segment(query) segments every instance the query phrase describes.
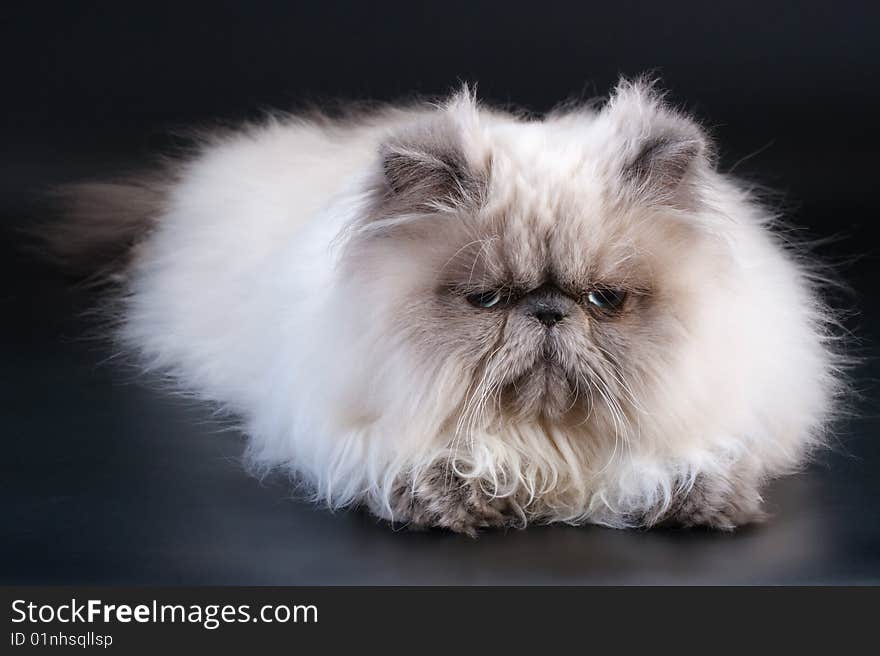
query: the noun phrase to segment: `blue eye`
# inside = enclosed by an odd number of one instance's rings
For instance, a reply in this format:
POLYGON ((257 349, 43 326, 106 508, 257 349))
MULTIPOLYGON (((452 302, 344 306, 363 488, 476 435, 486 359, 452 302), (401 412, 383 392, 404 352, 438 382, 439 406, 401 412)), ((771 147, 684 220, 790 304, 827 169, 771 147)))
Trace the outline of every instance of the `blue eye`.
POLYGON ((502 297, 502 290, 491 290, 489 291, 479 292, 467 295, 466 299, 472 306, 483 308, 490 308, 499 303, 502 297))
POLYGON ((606 288, 600 288, 592 290, 588 293, 587 298, 588 302, 597 309, 607 313, 613 312, 619 309, 623 304, 626 298, 626 292, 622 290, 617 290, 606 288))

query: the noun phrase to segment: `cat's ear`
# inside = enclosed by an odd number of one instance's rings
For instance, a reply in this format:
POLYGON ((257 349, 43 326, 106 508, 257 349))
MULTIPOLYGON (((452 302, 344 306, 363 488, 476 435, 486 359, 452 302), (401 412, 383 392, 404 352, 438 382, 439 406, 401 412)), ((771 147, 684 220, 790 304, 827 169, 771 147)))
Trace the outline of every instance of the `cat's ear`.
POLYGON ((449 102, 386 139, 380 149, 382 199, 386 205, 385 209, 393 213, 441 210, 479 202, 484 192, 487 178, 487 158, 479 153, 479 144, 473 141, 479 133, 477 108, 473 95, 466 89, 454 96, 449 102))
POLYGON ((711 144, 706 134, 694 120, 668 106, 650 81, 643 80, 621 82, 602 112, 603 117, 611 123, 613 135, 612 147, 619 155, 613 159, 621 189, 631 198, 647 204, 662 205, 684 209, 692 209, 699 204, 699 183, 702 175, 711 165, 711 144))

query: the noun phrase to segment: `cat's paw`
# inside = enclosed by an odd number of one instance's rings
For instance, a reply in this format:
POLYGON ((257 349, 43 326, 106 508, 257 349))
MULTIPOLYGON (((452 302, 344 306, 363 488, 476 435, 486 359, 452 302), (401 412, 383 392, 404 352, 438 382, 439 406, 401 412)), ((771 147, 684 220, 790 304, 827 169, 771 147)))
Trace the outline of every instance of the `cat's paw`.
POLYGON ((475 537, 480 529, 507 527, 524 524, 522 511, 514 499, 492 495, 481 486, 479 481, 468 481, 446 468, 437 465, 415 480, 397 487, 392 504, 394 522, 404 524, 413 529, 441 528, 475 537))
POLYGON ((762 522, 768 517, 762 508, 762 500, 756 485, 738 481, 732 484, 730 480, 715 481, 702 475, 697 477, 692 486, 683 491, 672 503, 660 512, 649 514, 646 524, 650 526, 663 527, 702 527, 724 531, 732 531, 739 527, 762 522))

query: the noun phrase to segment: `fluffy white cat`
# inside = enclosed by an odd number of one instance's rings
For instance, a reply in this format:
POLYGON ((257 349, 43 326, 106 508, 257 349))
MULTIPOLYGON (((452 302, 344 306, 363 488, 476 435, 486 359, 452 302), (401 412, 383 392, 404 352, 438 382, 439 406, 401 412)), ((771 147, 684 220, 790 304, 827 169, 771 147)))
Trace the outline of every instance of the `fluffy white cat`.
POLYGON ((415 526, 439 526, 472 534, 480 527, 541 522, 589 522, 621 527, 669 524, 731 528, 761 518, 761 489, 768 479, 797 468, 820 442, 839 386, 827 312, 806 265, 773 231, 773 218, 744 188, 715 168, 707 136, 692 119, 668 106, 648 82, 622 82, 604 107, 570 107, 535 120, 484 107, 466 89, 440 105, 388 107, 341 120, 290 116, 207 139, 195 155, 154 176, 78 186, 70 193, 69 221, 51 236, 56 253, 111 274, 118 301, 118 337, 148 370, 165 371, 184 389, 223 405, 240 417, 249 439, 248 456, 257 469, 286 468, 319 500, 335 508, 362 504, 382 518, 415 526))

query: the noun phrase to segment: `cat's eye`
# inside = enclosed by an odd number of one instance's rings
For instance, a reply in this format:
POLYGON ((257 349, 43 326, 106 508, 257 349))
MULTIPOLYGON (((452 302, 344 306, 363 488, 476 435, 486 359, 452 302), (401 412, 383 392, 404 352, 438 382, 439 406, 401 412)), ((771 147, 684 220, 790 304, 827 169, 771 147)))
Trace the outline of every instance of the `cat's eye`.
POLYGON ((626 298, 626 291, 608 288, 598 288, 591 291, 587 294, 587 300, 591 306, 605 313, 613 313, 621 308, 626 298))
POLYGON ((483 308, 490 308, 497 305, 502 300, 502 290, 499 289, 473 293, 466 296, 467 301, 473 306, 483 308))

